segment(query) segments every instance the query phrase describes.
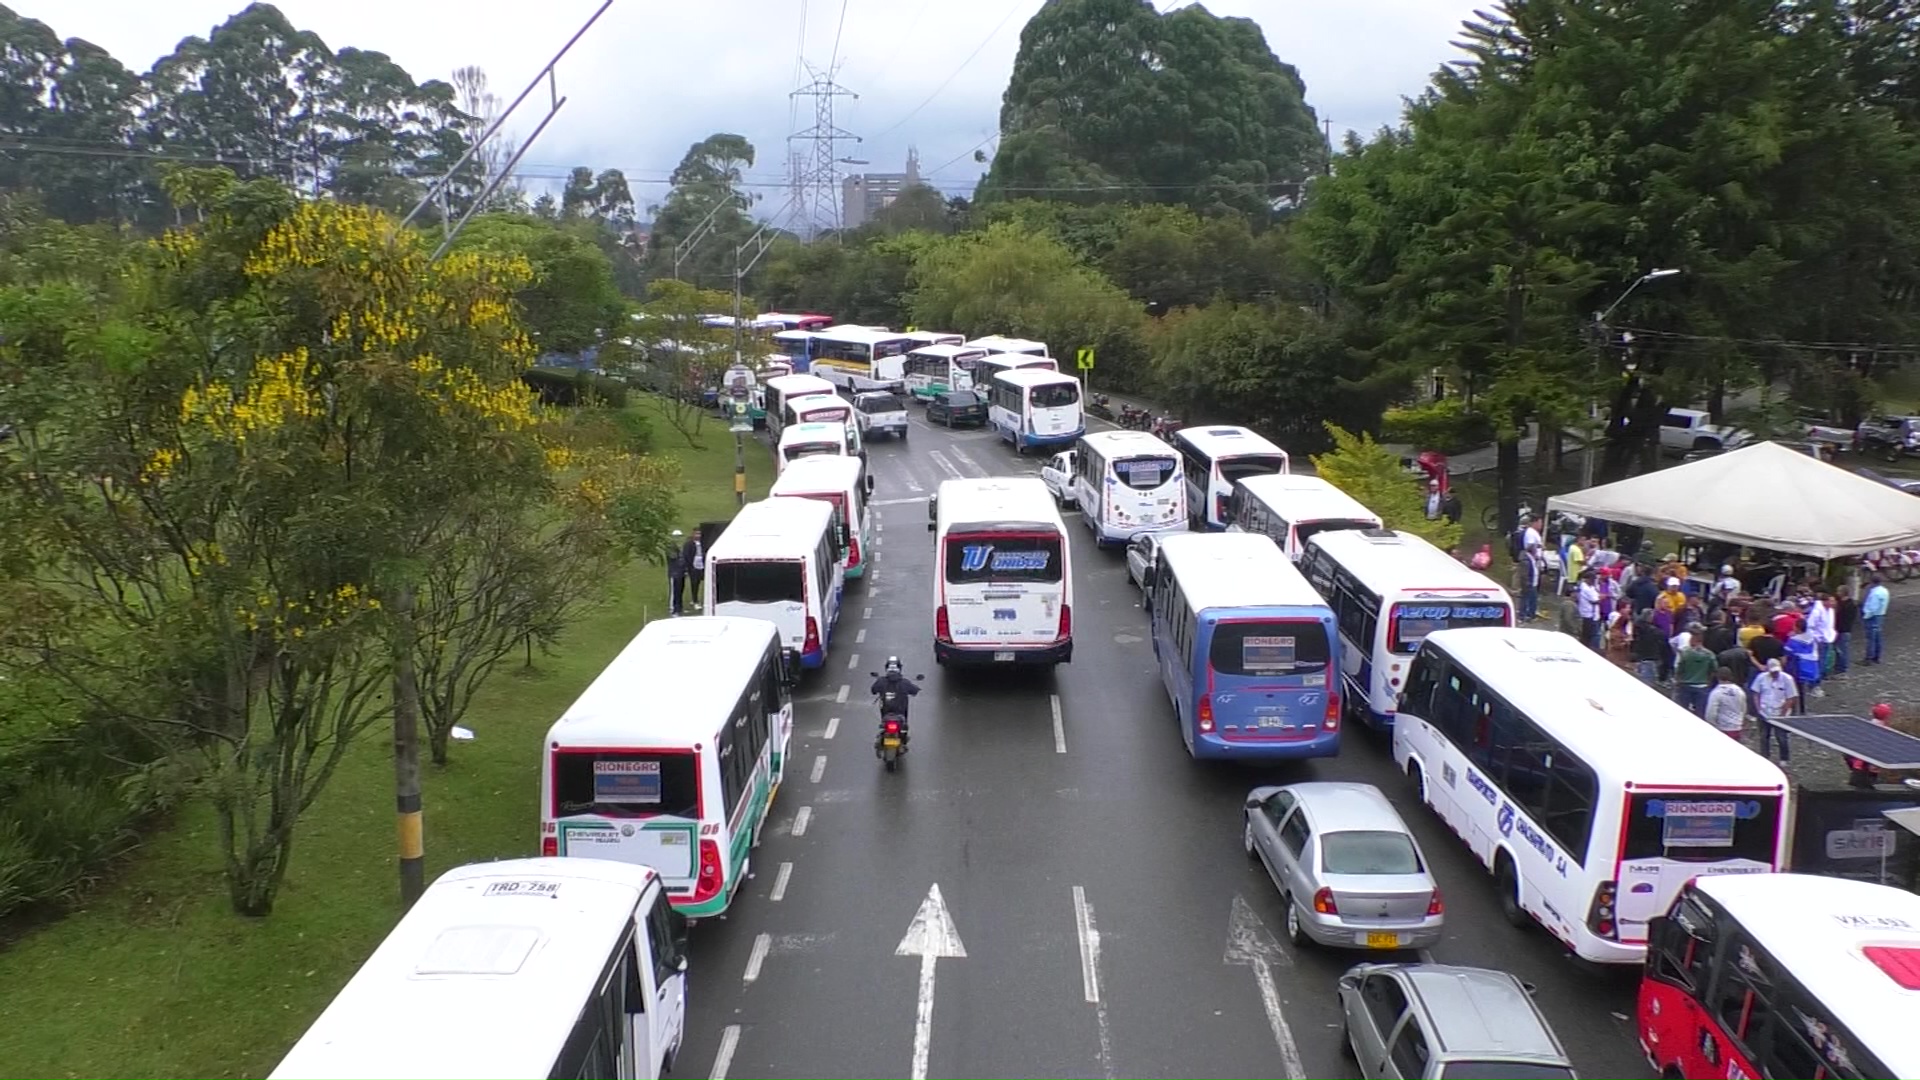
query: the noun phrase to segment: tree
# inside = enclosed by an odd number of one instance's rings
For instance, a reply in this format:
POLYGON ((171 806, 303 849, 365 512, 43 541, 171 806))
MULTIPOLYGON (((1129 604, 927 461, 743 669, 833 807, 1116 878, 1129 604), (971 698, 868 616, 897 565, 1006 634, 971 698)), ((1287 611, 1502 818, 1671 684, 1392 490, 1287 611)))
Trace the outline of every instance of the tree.
MULTIPOLYGON (((611 370, 625 369, 629 377, 647 383, 662 396, 662 409, 670 425, 694 448, 699 448, 702 425, 711 410, 702 404, 702 391, 718 384, 719 377, 732 363, 733 330, 706 326, 703 317, 732 308, 732 294, 698 288, 688 282, 659 278, 650 284, 647 301, 640 306, 637 322, 638 343, 630 355, 617 353, 601 365, 611 370)), ((751 317, 753 311, 743 308, 742 317, 751 317)))
POLYGON ((605 252, 575 229, 530 215, 491 212, 474 217, 457 238, 454 251, 488 251, 501 256, 523 258, 533 270, 531 280, 515 296, 531 337, 542 353, 575 354, 628 332, 627 304, 615 284, 613 267, 605 252))
POLYGON ((914 231, 945 233, 952 231, 947 201, 936 189, 924 184, 913 184, 906 187, 874 216, 872 224, 880 233, 891 234, 914 231))
POLYGON ((1442 518, 1429 520, 1425 515, 1424 493, 1397 457, 1364 433, 1357 435, 1329 422, 1325 427, 1334 449, 1311 457, 1316 474, 1378 514, 1386 528, 1412 533, 1447 551, 1460 543, 1463 528, 1442 518))
MULTIPOLYGON (((497 179, 502 181, 484 210, 525 212, 528 204, 523 186, 504 172, 519 148, 503 130, 495 134, 477 149, 474 159, 478 185, 482 189, 497 179)), ((471 119, 473 138, 480 139, 503 114, 503 101, 490 90, 487 73, 479 65, 466 65, 455 69, 452 77, 456 106, 471 119)))
POLYGON ((76 38, 62 42, 46 24, 21 17, 0 4, 0 131, 20 143, 0 155, 0 191, 38 190, 52 215, 73 223, 132 219, 136 214, 138 167, 127 159, 100 155, 100 149, 126 144, 133 127, 140 80, 101 48, 76 38))
POLYGON ((909 308, 910 279, 918 256, 936 241, 930 233, 911 232, 892 236, 863 236, 844 243, 802 243, 792 238, 781 240, 764 261, 754 286, 766 309, 832 312, 842 321, 863 324, 901 326, 914 321, 909 308))
POLYGON ((734 252, 757 228, 747 213, 752 201, 740 188, 744 170, 755 163, 755 148, 743 136, 718 132, 692 145, 671 175, 672 188, 663 204, 652 208, 654 219, 649 249, 649 270, 656 276, 675 276, 712 288, 732 288, 735 267, 734 252))

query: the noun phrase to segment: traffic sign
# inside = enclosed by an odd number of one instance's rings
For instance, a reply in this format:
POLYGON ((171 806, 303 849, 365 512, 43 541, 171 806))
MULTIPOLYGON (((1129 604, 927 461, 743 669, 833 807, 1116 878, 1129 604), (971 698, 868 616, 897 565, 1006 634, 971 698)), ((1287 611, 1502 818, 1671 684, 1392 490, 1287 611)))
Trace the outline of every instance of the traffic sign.
POLYGON ((1076 354, 1076 364, 1078 370, 1087 371, 1093 370, 1095 366, 1095 348, 1090 346, 1078 347, 1076 354))
POLYGON ((753 430, 753 423, 750 416, 749 403, 744 399, 736 399, 731 402, 731 415, 730 431, 737 434, 748 433, 753 430))

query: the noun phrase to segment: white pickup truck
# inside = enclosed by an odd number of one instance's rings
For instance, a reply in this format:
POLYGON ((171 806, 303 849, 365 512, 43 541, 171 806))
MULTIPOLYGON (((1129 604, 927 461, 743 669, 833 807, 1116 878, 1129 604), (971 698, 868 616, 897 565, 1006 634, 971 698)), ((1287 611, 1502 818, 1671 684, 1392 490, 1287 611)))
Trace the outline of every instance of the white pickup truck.
POLYGON ((1697 453, 1714 453, 1739 448, 1752 440, 1750 433, 1730 427, 1713 424, 1709 413, 1703 410, 1684 408, 1668 408, 1660 430, 1660 445, 1668 452, 1684 454, 1697 453))
POLYGON ((1069 450, 1054 455, 1040 471, 1041 479, 1059 504, 1071 506, 1077 503, 1077 497, 1074 480, 1076 469, 1076 451, 1069 450))
POLYGON ((909 414, 904 399, 890 392, 879 391, 858 393, 853 400, 856 423, 861 434, 869 441, 884 435, 906 439, 908 434, 909 414))

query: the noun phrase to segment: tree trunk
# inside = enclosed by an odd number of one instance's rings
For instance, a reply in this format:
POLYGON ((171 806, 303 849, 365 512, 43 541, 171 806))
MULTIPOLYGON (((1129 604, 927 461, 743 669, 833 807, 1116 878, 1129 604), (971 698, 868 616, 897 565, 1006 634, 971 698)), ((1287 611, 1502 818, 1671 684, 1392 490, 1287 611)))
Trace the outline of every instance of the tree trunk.
POLYGON ((414 587, 409 583, 398 590, 393 603, 394 634, 393 653, 394 733, 394 761, 398 822, 400 891, 404 912, 424 893, 424 860, 419 733, 419 693, 414 662, 414 587))
POLYGON ((1517 526, 1517 518, 1520 502, 1520 471, 1521 459, 1519 438, 1517 434, 1503 438, 1497 443, 1497 502, 1502 538, 1511 533, 1517 526))
POLYGON ((431 763, 436 767, 444 767, 449 763, 448 748, 450 738, 450 727, 443 728, 437 725, 428 724, 428 742, 431 763))

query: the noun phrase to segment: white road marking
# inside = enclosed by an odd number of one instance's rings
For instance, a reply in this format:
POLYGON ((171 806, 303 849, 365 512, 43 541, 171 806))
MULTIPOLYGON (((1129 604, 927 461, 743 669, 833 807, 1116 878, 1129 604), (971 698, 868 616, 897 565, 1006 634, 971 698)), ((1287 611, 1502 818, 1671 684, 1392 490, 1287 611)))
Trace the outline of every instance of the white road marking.
POLYGON ((871 619, 873 610, 870 606, 863 609, 862 619, 871 619))
POLYGON ((750 985, 758 979, 768 951, 772 943, 771 934, 763 932, 756 936, 747 963, 743 979, 744 983, 750 985))
POLYGON ((824 738, 829 740, 835 737, 841 719, 837 717, 831 717, 825 730, 824 738))
POLYGON ((958 460, 984 477, 990 474, 956 445, 951 451, 958 460))
POLYGON ((876 500, 869 503, 869 507, 882 507, 915 504, 924 504, 928 501, 924 498, 901 498, 886 500, 876 500))
POLYGON ((835 701, 839 704, 844 704, 848 699, 850 692, 850 685, 843 684, 839 689, 836 695, 835 701))
POLYGON ((1232 903, 1229 927, 1229 940, 1223 959, 1226 964, 1252 967, 1262 1004, 1282 1060, 1283 1074, 1288 1080, 1304 1080, 1306 1074, 1298 1046, 1283 1013, 1275 979, 1272 972, 1273 965, 1291 966, 1292 960, 1243 897, 1236 894, 1232 903))
POLYGON ((1083 977, 1083 987, 1087 1001, 1096 1006, 1096 1021, 1099 1040, 1099 1054, 1104 1075, 1111 1080, 1116 1076, 1112 1058, 1112 1041, 1107 1006, 1101 996, 1099 980, 1100 938, 1091 906, 1086 900, 1083 886, 1072 887, 1075 910, 1076 928, 1080 947, 1083 977))
POLYGON ((961 473, 949 459, 941 452, 937 450, 929 452, 928 456, 934 463, 938 467, 947 474, 950 478, 957 479, 963 478, 961 473))
POLYGON ((783 900, 791 875, 793 867, 792 862, 782 862, 777 872, 775 881, 769 896, 770 901, 777 902, 783 900))
POLYGON ((936 883, 932 885, 928 895, 919 908, 906 933, 896 949, 896 956, 920 956, 921 962, 917 1001, 914 1046, 911 1080, 927 1080, 929 1063, 936 963, 939 958, 965 958, 967 954, 954 926, 936 883))
POLYGON ((870 583, 877 581, 882 573, 877 566, 870 569, 867 574, 867 581, 870 583))
POLYGON ((716 1056, 710 1075, 710 1080, 727 1080, 728 1073, 733 1055, 737 1047, 741 1029, 739 1025, 727 1025, 723 1030, 716 1056))
POLYGON ((827 762, 827 758, 825 754, 818 754, 815 758, 810 775, 810 782, 817 784, 820 782, 827 762))
MULTIPOLYGON (((917 493, 924 490, 917 480, 910 474, 903 474, 903 478, 908 489, 917 493)), ((914 501, 912 500, 901 500, 904 501, 914 501)))
POLYGON ((867 632, 865 628, 862 628, 857 631, 855 642, 858 644, 864 643, 867 632))
POLYGON ((1066 754, 1066 741, 1063 723, 1062 709, 1059 694, 1050 695, 1050 700, 1055 748, 1057 754, 1066 754))
POLYGON ((860 657, 858 653, 854 653, 849 656, 847 667, 851 669, 857 668, 860 657))
POLYGON ((810 806, 802 806, 797 810, 791 832, 792 836, 799 837, 804 835, 810 820, 812 811, 810 806))

